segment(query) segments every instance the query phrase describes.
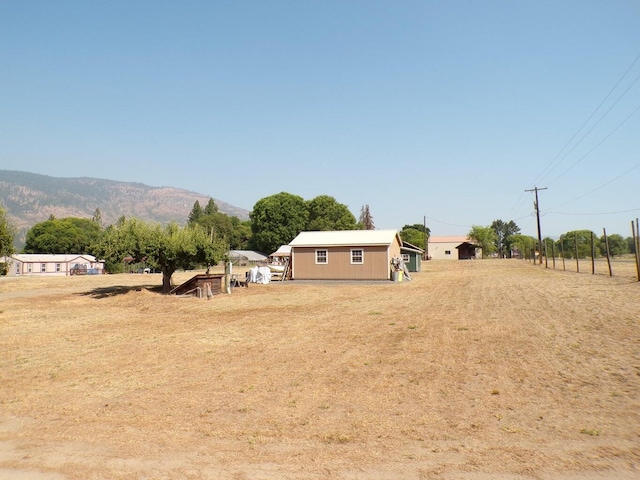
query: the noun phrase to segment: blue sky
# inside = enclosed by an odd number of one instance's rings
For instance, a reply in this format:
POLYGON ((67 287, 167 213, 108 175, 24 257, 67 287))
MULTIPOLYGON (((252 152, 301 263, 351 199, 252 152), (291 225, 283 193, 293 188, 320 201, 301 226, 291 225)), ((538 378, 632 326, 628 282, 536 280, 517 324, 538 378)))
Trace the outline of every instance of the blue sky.
POLYGON ((189 189, 250 210, 258 199, 283 191, 310 199, 323 193, 334 197, 358 216, 361 206, 368 203, 377 228, 397 228, 426 220, 434 235, 465 235, 472 225, 489 225, 494 219, 515 220, 525 234, 536 235, 531 187, 549 188, 540 192, 543 236, 555 236, 576 228, 631 236, 630 221, 640 215, 640 3, 636 0, 568 1, 112 1, 106 2, 21 0, 0 2, 0 168, 64 177, 85 176, 189 189))

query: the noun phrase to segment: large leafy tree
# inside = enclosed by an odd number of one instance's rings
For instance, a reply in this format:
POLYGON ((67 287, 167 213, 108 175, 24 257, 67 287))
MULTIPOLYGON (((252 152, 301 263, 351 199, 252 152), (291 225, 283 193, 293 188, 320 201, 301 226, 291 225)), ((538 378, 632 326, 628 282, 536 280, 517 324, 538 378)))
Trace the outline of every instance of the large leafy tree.
POLYGON ((606 255, 606 245, 608 242, 609 248, 609 252, 612 257, 623 255, 629 253, 629 246, 625 238, 618 234, 612 234, 607 236, 607 242, 605 242, 604 234, 600 239, 600 251, 602 255, 606 255))
POLYGON ((215 264, 222 259, 227 246, 220 242, 212 239, 203 228, 197 225, 184 227, 179 227, 175 222, 165 226, 148 223, 135 219, 123 219, 123 221, 106 229, 102 238, 95 248, 96 253, 111 264, 122 261, 124 257, 130 256, 136 261, 143 261, 162 272, 162 293, 169 293, 172 287, 171 280, 173 274, 178 268, 190 269, 200 265, 208 265, 215 264))
POLYGON ((254 206, 250 216, 252 235, 251 245, 255 249, 264 253, 268 254, 276 250, 280 245, 287 244, 306 228, 308 220, 308 206, 302 197, 284 192, 260 199, 254 206))
POLYGON ((625 240, 627 244, 629 253, 634 254, 636 253, 636 247, 634 239, 631 235, 630 237, 626 237, 625 240))
POLYGON ((496 252, 496 234, 494 230, 491 226, 486 227, 474 225, 468 234, 468 237, 475 241, 477 245, 481 246, 483 259, 496 252))
POLYGON ((242 250, 248 248, 252 235, 250 221, 241 221, 237 216, 232 216, 230 219, 233 226, 233 229, 231 237, 229 241, 229 248, 232 249, 242 250))
POLYGON ((512 253, 522 258, 531 258, 536 247, 538 241, 535 237, 519 234, 514 235, 510 236, 510 249, 512 253))
POLYGON ((346 205, 337 202, 334 197, 326 195, 320 195, 307 202, 308 214, 308 223, 306 229, 310 231, 352 230, 357 229, 357 224, 355 218, 346 205))
POLYGON ((506 222, 500 219, 492 221, 491 227, 494 231, 496 235, 495 245, 499 255, 501 258, 505 256, 511 257, 511 246, 512 242, 511 237, 519 233, 520 229, 513 220, 506 222))
POLYGON ((425 226, 420 224, 414 224, 410 225, 404 225, 400 232, 400 236, 403 241, 410 243, 420 248, 425 249, 425 233, 427 240, 430 235, 430 230, 427 226, 426 231, 425 230, 425 226))
POLYGON ((99 240, 101 229, 99 223, 88 219, 68 217, 60 219, 53 218, 35 225, 27 232, 25 245, 23 251, 27 253, 68 254, 92 254, 91 246, 99 240))
POLYGON ((565 258, 576 258, 576 242, 577 244, 577 254, 578 258, 590 258, 592 254, 591 239, 593 234, 595 247, 594 248, 597 255, 600 249, 600 240, 591 230, 576 230, 564 233, 556 243, 559 250, 564 251, 565 258))

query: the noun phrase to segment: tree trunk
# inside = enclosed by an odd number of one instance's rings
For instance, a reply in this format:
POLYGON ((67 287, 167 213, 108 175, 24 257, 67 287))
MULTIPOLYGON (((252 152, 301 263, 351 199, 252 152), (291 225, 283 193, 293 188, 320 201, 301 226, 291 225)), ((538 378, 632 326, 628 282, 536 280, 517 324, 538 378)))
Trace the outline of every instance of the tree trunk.
POLYGON ((172 278, 173 271, 162 270, 162 293, 164 294, 168 294, 171 292, 172 288, 171 278, 172 278))

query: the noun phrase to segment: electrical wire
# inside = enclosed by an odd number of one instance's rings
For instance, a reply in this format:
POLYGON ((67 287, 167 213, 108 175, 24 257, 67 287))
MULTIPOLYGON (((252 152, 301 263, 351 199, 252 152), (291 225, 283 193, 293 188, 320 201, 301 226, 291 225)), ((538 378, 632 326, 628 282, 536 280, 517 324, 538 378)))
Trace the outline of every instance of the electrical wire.
POLYGON ((577 213, 561 212, 549 211, 544 214, 549 214, 565 215, 576 216, 594 216, 609 215, 627 213, 640 211, 640 208, 636 208, 634 209, 619 211, 606 212, 590 213, 577 213))
POLYGON ((568 168, 560 174, 560 175, 546 185, 551 185, 561 178, 568 172, 580 163, 589 155, 607 140, 625 123, 639 111, 640 111, 640 105, 620 123, 607 135, 598 143, 594 147, 581 157, 568 168))
POLYGON ((600 122, 638 80, 640 76, 635 79, 634 81, 589 131, 564 155, 560 161, 549 170, 549 169, 563 152, 585 127, 615 90, 631 70, 640 58, 640 54, 639 54, 599 104, 596 108, 569 140, 560 150, 547 166, 543 170, 539 176, 532 182, 534 185, 543 179, 553 171, 568 155, 600 122))
POLYGON ((638 164, 633 167, 629 169, 621 174, 599 186, 579 196, 554 207, 552 209, 558 208, 578 200, 583 198, 601 189, 610 184, 629 173, 634 170, 640 167, 640 164, 638 164))

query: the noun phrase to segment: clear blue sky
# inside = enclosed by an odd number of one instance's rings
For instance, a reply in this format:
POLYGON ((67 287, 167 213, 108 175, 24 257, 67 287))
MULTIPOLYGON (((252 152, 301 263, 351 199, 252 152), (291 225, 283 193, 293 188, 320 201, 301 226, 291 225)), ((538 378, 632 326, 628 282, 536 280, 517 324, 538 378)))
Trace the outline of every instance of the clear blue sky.
POLYGON ((630 236, 630 221, 640 215, 640 59, 640 2, 636 0, 468 1, 134 1, 51 1, 7 0, 0 2, 0 168, 64 177, 86 176, 182 188, 205 194, 249 210, 260 198, 283 191, 309 199, 324 193, 347 205, 357 218, 361 205, 369 204, 377 228, 397 228, 426 220, 434 235, 466 235, 471 225, 489 225, 494 219, 515 220, 525 234, 536 235, 532 194, 524 189, 549 187, 539 193, 544 237, 582 228, 630 236))

